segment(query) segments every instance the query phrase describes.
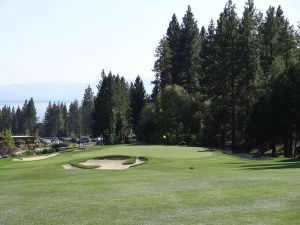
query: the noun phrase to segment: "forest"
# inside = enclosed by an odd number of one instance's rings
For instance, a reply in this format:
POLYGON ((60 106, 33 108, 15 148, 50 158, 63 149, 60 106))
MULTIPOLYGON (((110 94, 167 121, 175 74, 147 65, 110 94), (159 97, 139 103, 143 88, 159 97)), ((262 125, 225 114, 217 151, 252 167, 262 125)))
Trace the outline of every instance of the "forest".
POLYGON ((234 3, 230 0, 226 4, 217 21, 211 20, 207 27, 199 28, 190 5, 180 22, 174 13, 165 34, 162 37, 155 51, 153 89, 151 94, 147 94, 141 77, 137 76, 134 82, 128 83, 123 76, 102 70, 95 94, 90 86, 86 88, 82 101, 74 100, 68 108, 64 102, 49 102, 44 119, 40 124, 37 119, 33 99, 26 100, 22 108, 13 109, 5 106, 0 111, 0 131, 10 129, 15 134, 31 134, 37 136, 78 136, 82 135, 94 137, 103 136, 106 144, 127 143, 135 141, 148 144, 157 144, 203 146, 248 152, 256 148, 262 154, 269 151, 275 156, 282 153, 287 157, 295 157, 299 154, 300 122, 300 26, 294 27, 285 15, 281 6, 270 6, 264 14, 256 8, 252 0, 246 2, 242 16, 238 17, 234 3))

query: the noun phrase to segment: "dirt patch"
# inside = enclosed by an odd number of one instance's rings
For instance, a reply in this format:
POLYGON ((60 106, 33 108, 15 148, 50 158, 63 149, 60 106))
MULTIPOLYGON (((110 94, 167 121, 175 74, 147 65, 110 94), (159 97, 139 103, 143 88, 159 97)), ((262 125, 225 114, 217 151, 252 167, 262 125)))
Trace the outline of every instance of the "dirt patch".
POLYGON ((52 153, 54 154, 47 155, 35 156, 31 157, 27 157, 20 159, 13 159, 13 161, 34 161, 47 159, 58 155, 61 153, 52 153))

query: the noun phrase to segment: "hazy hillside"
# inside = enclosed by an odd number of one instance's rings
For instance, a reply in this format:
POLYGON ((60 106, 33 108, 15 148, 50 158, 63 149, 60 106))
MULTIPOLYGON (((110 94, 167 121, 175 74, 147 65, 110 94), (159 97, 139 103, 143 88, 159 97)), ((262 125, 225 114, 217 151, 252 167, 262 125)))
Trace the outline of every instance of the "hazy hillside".
MULTIPOLYGON (((84 90, 88 85, 88 83, 48 83, 50 84, 42 83, 31 83, 29 84, 18 84, 14 85, 0 86, 0 101, 22 101, 31 97, 33 97, 35 101, 71 101, 75 99, 81 100, 83 96, 84 90)), ((96 82, 91 84, 94 93, 96 91, 96 82)))

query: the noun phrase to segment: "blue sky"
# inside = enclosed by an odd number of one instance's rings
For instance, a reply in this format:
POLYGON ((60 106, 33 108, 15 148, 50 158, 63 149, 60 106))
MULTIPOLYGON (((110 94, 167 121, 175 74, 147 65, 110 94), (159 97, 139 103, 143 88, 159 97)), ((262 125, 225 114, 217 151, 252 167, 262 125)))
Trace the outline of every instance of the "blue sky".
MULTIPOLYGON (((155 49, 160 39, 165 33, 173 12, 181 20, 187 8, 187 4, 191 6, 199 26, 207 26, 211 18, 217 19, 227 0, 204 1, 200 0, 107 0, 31 0, 0 0, 0 25, 1 29, 0 42, 0 85, 17 84, 37 82, 76 82, 91 83, 99 80, 101 69, 108 70, 126 77, 131 82, 139 73, 150 91, 149 84, 154 75, 152 71, 155 49)), ((255 0, 257 8, 265 12, 269 5, 281 5, 285 14, 292 24, 297 25, 300 18, 300 2, 295 0, 255 0)), ((238 15, 243 11, 244 1, 232 1, 236 4, 238 15)))

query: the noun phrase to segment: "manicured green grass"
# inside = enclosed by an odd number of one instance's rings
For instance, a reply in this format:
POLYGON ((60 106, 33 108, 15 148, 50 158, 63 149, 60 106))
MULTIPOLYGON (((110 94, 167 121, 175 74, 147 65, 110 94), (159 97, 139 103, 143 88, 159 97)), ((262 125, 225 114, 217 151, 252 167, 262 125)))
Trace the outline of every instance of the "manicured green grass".
POLYGON ((146 225, 150 224, 163 225, 234 224, 238 225, 251 224, 277 224, 292 225, 300 223, 300 162, 281 159, 263 161, 259 160, 248 160, 224 154, 220 152, 202 148, 194 148, 174 146, 135 146, 125 145, 120 146, 90 147, 81 152, 67 152, 46 160, 27 162, 14 162, 10 159, 0 160, 0 224, 10 225, 14 224, 47 225, 63 224, 68 225, 146 225), (71 162, 78 162, 107 155, 146 156, 149 160, 147 164, 125 170, 86 170, 82 169, 66 170, 61 166, 71 162))

